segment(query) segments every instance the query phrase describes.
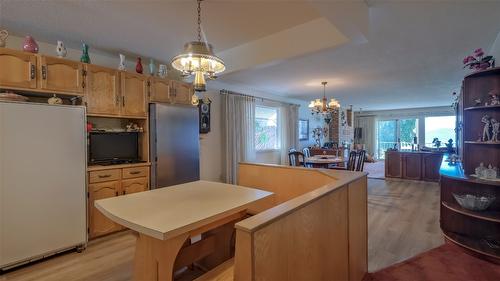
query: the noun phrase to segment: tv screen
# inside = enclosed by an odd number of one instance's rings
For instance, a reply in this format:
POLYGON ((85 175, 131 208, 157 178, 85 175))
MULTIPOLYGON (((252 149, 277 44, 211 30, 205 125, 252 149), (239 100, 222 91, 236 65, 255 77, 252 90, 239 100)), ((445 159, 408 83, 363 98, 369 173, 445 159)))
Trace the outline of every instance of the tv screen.
POLYGON ((138 161, 138 133, 134 132, 90 132, 89 149, 89 163, 110 162, 129 162, 138 161))

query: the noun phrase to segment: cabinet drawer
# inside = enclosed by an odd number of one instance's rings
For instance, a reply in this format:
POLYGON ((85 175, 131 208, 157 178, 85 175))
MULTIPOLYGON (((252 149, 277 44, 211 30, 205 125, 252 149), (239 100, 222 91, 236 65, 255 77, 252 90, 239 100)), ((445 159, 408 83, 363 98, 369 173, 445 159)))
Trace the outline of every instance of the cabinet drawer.
POLYGON ((131 168, 125 168, 123 169, 122 178, 125 179, 133 178, 144 177, 148 176, 148 167, 133 167, 131 168))
POLYGON ((120 178, 120 169, 109 169, 111 170, 93 171, 89 172, 89 183, 96 183, 108 181, 119 180, 120 178))

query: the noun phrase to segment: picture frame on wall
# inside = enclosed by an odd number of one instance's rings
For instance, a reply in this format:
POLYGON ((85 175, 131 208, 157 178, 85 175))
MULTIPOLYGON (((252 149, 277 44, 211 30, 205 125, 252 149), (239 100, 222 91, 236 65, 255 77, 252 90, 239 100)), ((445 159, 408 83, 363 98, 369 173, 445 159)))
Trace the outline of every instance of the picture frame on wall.
POLYGON ((309 140, 309 120, 301 119, 300 118, 298 126, 299 128, 298 133, 299 137, 299 141, 304 141, 309 140))

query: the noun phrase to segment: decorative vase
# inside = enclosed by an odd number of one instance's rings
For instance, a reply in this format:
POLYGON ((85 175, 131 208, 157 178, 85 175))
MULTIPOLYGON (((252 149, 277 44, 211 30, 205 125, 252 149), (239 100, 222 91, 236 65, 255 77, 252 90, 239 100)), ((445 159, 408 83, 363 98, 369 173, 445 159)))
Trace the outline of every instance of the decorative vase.
POLYGON ((126 61, 125 55, 121 54, 119 54, 120 60, 119 67, 118 65, 118 70, 121 70, 122 71, 126 69, 125 65, 125 61, 126 61))
POLYGON ((5 47, 6 45, 6 41, 9 35, 8 31, 6 30, 0 30, 0 47, 5 47))
POLYGON ((56 51, 57 55, 59 58, 63 58, 66 57, 67 53, 67 50, 63 42, 61 41, 57 41, 56 51))
POLYGON ((32 36, 26 36, 24 41, 23 44, 23 49, 25 52, 38 53, 39 49, 39 47, 35 40, 32 36))
POLYGON ((155 73, 156 66, 153 59, 150 59, 149 66, 149 73, 152 77, 153 75, 154 77, 155 73))
POLYGON ((144 73, 143 72, 143 69, 142 62, 140 57, 137 58, 136 68, 136 72, 140 74, 144 73))
POLYGON ((162 78, 165 78, 167 74, 167 70, 166 65, 162 64, 160 64, 159 67, 158 72, 158 76, 162 78))
POLYGON ((83 43, 82 46, 82 54, 80 60, 81 62, 85 63, 89 63, 91 62, 88 51, 89 50, 89 46, 87 44, 83 43))

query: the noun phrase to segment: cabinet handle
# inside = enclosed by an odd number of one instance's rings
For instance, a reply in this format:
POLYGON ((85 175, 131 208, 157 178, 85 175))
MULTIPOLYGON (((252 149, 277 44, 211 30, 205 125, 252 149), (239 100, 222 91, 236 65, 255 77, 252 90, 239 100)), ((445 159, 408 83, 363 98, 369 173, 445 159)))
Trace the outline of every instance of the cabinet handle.
POLYGON ((30 62, 30 79, 32 80, 36 78, 36 69, 35 65, 30 62))
POLYGON ((126 191, 124 190, 122 194, 122 195, 126 195, 126 191))
POLYGON ((120 104, 120 96, 118 95, 116 95, 115 102, 117 106, 120 104))
POLYGON ((98 175, 99 178, 108 178, 112 176, 109 174, 105 175, 98 175))
POLYGON ((43 65, 42 68, 42 79, 45 80, 47 79, 47 69, 46 65, 43 65))
POLYGON ((119 194, 117 190, 115 193, 116 196, 119 196, 119 194))
POLYGON ((125 107, 125 96, 122 96, 122 106, 125 107))
POLYGON ((129 173, 132 175, 136 175, 142 173, 139 171, 133 171, 129 173))

